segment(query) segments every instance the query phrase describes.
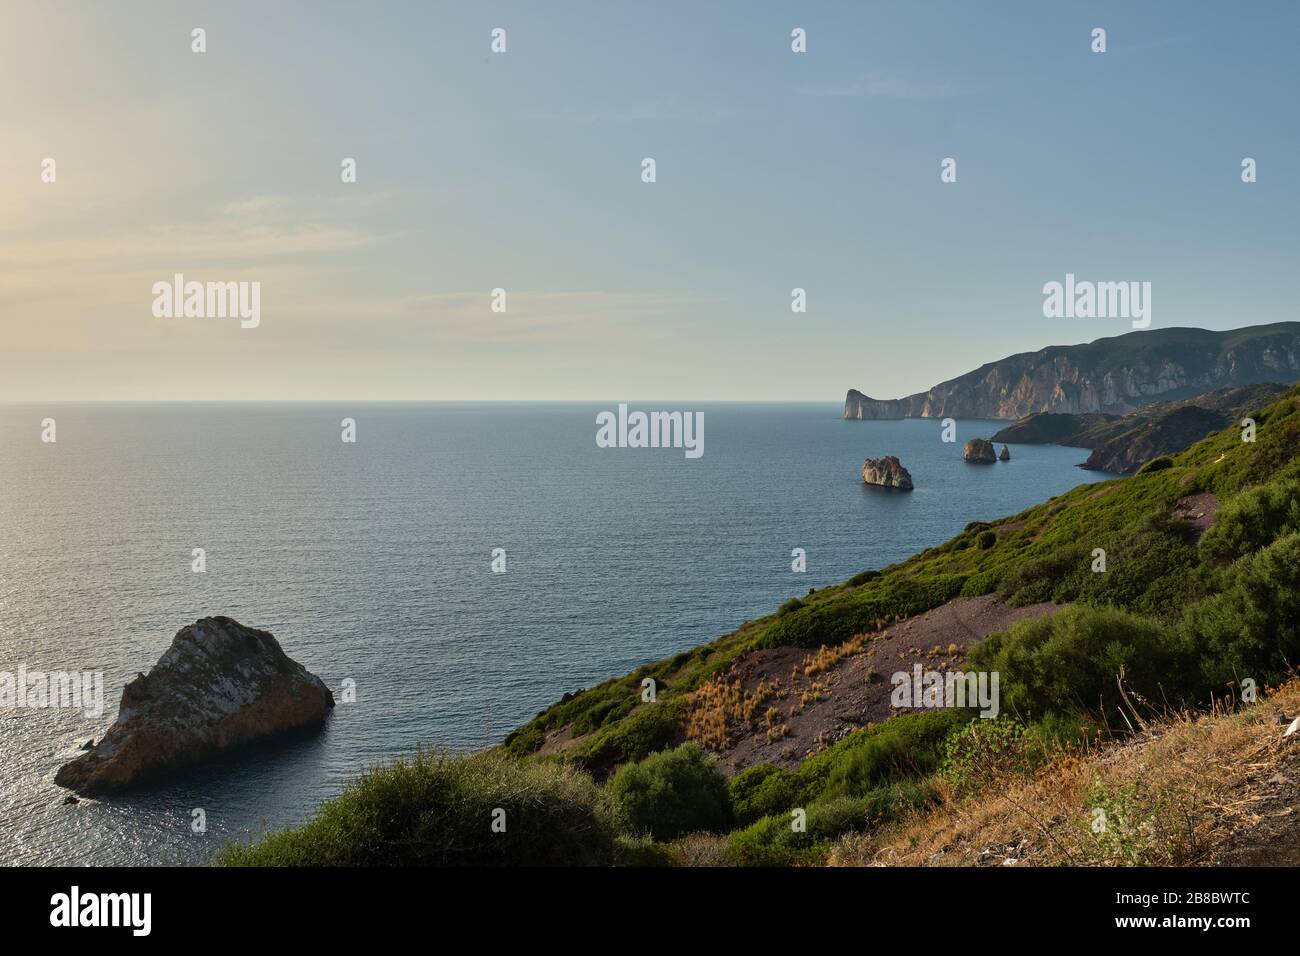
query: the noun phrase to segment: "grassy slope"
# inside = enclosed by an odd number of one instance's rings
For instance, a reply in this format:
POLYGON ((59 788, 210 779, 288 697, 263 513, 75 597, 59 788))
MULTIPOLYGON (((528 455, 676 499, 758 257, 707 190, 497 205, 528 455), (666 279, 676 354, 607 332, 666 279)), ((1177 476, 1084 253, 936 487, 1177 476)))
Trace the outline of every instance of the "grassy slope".
POLYGON ((1200 564, 1195 547, 1161 525, 1180 497, 1207 490, 1223 498, 1281 473, 1300 473, 1300 388, 1294 388, 1253 416, 1258 424, 1257 442, 1246 444, 1235 427, 1215 434, 1172 458, 1172 467, 1098 484, 1085 485, 996 523, 973 523, 958 537, 881 571, 867 571, 841 584, 786 603, 782 611, 750 622, 718 640, 570 696, 546 710, 506 739, 506 750, 517 757, 538 751, 549 733, 564 732, 583 740, 571 753, 578 764, 598 773, 629 759, 639 759, 680 738, 685 696, 724 669, 746 650, 787 645, 807 647, 832 646, 896 618, 921 613, 955 596, 1000 592, 1014 604, 1050 599, 1104 604, 1172 618, 1188 600, 1208 592, 1211 571, 1200 564), (1110 571, 1105 575, 1090 575, 1090 554, 1095 547, 1105 549, 1110 571), (642 680, 656 680, 658 704, 640 705, 642 680), (985 549, 975 545, 980 532, 990 528, 997 534, 996 544, 985 549))

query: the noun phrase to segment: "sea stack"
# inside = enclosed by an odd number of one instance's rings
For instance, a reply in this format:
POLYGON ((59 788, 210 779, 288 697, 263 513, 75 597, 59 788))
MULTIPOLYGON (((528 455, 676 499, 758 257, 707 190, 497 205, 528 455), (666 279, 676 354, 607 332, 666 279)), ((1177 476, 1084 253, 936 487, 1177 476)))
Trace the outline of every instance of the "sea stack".
POLYGON ((864 483, 908 491, 913 490, 913 480, 907 469, 902 466, 898 458, 894 456, 888 456, 878 459, 866 459, 862 471, 864 483))
POLYGON ((982 438, 975 438, 967 442, 964 447, 964 460, 968 462, 983 463, 994 463, 997 459, 997 454, 993 445, 989 440, 982 438))
POLYGON ((1003 444, 999 457, 999 461, 1010 461, 1010 456, 1008 446, 1005 444, 1003 444))
POLYGON ((208 617, 179 630, 169 648, 147 675, 138 676, 124 687, 117 720, 97 744, 59 769, 54 782, 84 795, 101 795, 152 782, 184 767, 195 765, 241 745, 321 724, 335 704, 332 694, 323 682, 285 654, 271 633, 244 626, 228 617, 208 617))

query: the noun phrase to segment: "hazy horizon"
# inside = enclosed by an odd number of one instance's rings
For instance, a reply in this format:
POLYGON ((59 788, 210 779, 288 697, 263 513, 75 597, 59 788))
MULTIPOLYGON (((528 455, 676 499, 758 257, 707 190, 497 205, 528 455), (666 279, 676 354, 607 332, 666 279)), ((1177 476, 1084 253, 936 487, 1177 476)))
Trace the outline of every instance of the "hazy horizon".
POLYGON ((1219 330, 1291 320, 1300 131, 1285 119, 1300 90, 1292 62, 1300 8, 1268 5, 1231 10, 1212 3, 1050 7, 1024 2, 987 10, 941 1, 876 8, 834 2, 805 11, 776 4, 701 7, 684 3, 569 7, 233 3, 195 13, 155 1, 114 8, 72 3, 9 3, 0 15, 7 142, 0 158, 0 401, 615 401, 839 401, 850 387, 880 399, 910 395, 1005 356, 1126 333, 1122 319, 1044 318, 1042 286, 1072 273, 1090 280, 1151 282, 1153 329, 1186 326, 1219 330), (155 317, 153 287, 178 275, 203 283, 259 283, 260 322, 243 329, 238 319, 155 317), (1243 157, 1258 162, 1258 182, 1241 182, 1243 157), (957 182, 940 182, 940 162, 956 159, 957 182), (489 50, 493 29, 508 31, 505 53, 489 50), (791 51, 791 29, 806 30, 807 52, 791 51), (1089 49, 1095 27, 1107 30, 1106 53, 1089 49), (806 289, 807 312, 791 312, 794 288, 806 289), (641 181, 644 157, 656 159, 656 182, 641 181), (356 182, 341 181, 343 160, 356 160, 356 182), (496 288, 508 295, 504 314, 489 308, 496 288), (192 52, 193 29, 205 29, 205 53, 192 52))

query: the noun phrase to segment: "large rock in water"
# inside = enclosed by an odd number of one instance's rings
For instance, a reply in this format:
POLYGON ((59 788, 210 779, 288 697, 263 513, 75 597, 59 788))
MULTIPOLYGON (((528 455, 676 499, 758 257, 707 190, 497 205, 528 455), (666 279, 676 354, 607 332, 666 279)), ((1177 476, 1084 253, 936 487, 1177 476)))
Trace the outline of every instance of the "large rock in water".
POLYGON ((994 446, 989 440, 982 438, 976 438, 968 441, 964 447, 964 458, 967 462, 988 463, 996 462, 997 456, 994 446))
POLYGON ((54 782, 86 796, 113 792, 158 779, 175 770, 201 762, 231 748, 321 723, 334 705, 332 693, 320 679, 286 656, 271 633, 246 627, 227 617, 212 617, 182 628, 149 674, 139 676, 124 687, 117 720, 97 745, 60 768, 54 782))
POLYGON ((879 459, 866 459, 862 471, 863 479, 865 483, 906 490, 913 490, 913 480, 907 469, 902 466, 900 460, 894 456, 887 456, 879 459))

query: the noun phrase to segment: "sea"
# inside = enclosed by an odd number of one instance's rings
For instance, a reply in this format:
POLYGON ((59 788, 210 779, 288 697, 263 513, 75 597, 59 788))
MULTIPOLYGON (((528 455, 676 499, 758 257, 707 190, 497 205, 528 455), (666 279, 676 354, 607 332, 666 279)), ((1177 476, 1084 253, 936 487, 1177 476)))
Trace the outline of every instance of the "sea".
POLYGON ((976 466, 961 460, 964 440, 990 436, 1003 423, 959 420, 954 445, 936 420, 844 421, 841 404, 632 403, 633 409, 703 413, 704 455, 691 459, 681 448, 598 448, 596 416, 611 404, 305 403, 0 405, 0 672, 71 671, 103 673, 103 710, 0 706, 0 865, 204 864, 225 845, 302 823, 363 770, 424 748, 474 749, 492 745, 564 694, 717 638, 795 596, 895 562, 955 535, 969 522, 1006 516, 1103 475, 1079 469, 1087 451, 1055 446, 1012 446, 1010 462, 976 466), (352 702, 340 702, 319 734, 242 751, 138 793, 68 804, 52 779, 59 766, 111 726, 125 682, 152 667, 182 626, 214 614, 273 632, 286 652, 352 702), (864 458, 897 455, 915 478, 912 493, 865 486, 860 475, 864 458), (355 441, 344 441, 345 419, 355 423, 355 441), (195 571, 195 548, 202 549, 205 570, 195 571))

